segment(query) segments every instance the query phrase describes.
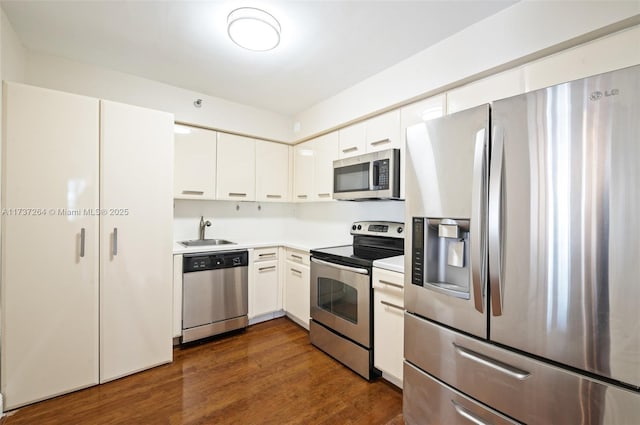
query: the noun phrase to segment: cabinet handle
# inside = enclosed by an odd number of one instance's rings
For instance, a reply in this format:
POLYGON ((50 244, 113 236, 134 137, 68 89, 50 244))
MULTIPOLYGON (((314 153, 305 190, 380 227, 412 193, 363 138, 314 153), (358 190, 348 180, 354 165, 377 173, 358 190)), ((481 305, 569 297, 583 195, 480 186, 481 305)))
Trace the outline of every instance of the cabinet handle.
POLYGON ((387 302, 388 301, 380 300, 380 303, 384 305, 392 308, 397 309, 401 311, 404 311, 404 307, 399 306, 395 304, 387 302))
POLYGON ((274 256, 277 254, 275 253, 271 252, 273 253, 263 253, 258 255, 259 257, 274 256))
POLYGON ((352 146, 354 147, 350 147, 343 149, 342 150, 343 153, 346 153, 358 150, 358 147, 356 146, 352 146))
POLYGON ((204 191, 196 191, 188 190, 184 190, 183 189, 182 194, 187 195, 204 195, 204 191))
POLYGON ((302 260, 302 257, 298 255, 292 254, 290 254, 290 257, 298 260, 302 260))
POLYGON ((451 404, 452 403, 456 412, 456 413, 475 425, 491 425, 490 423, 486 422, 476 415, 453 400, 451 400, 451 404))
POLYGON ((282 195, 272 194, 267 194, 266 197, 269 198, 275 198, 277 199, 282 198, 282 195))
POLYGON ((381 282, 380 283, 391 286, 396 288, 403 289, 404 289, 404 286, 394 283, 384 280, 381 279, 377 281, 381 282))
POLYGON ((319 193, 318 196, 321 197, 329 197, 332 195, 329 193, 319 193))
POLYGON ((276 268, 276 266, 268 266, 266 267, 261 267, 257 270, 261 271, 272 270, 276 268))
POLYGON ((377 140, 379 141, 370 142, 370 145, 375 146, 380 144, 389 143, 390 141, 390 139, 386 138, 387 139, 377 140))
POLYGON ((458 345, 456 343, 452 343, 456 351, 460 356, 496 370, 519 380, 523 380, 529 377, 530 373, 484 355, 458 345))
POLYGON ((291 271, 300 275, 302 275, 302 272, 301 271, 296 269, 290 268, 291 271))
POLYGON ((305 199, 307 198, 307 195, 297 195, 298 198, 305 199))
POLYGON ((114 228, 113 233, 113 256, 116 256, 117 254, 117 248, 118 238, 117 240, 118 233, 118 229, 116 228, 114 228))
POLYGON ((227 195, 234 197, 245 197, 248 195, 245 193, 231 192, 227 195))
POLYGON ((81 228, 80 237, 80 256, 82 259, 85 255, 85 228, 81 228))

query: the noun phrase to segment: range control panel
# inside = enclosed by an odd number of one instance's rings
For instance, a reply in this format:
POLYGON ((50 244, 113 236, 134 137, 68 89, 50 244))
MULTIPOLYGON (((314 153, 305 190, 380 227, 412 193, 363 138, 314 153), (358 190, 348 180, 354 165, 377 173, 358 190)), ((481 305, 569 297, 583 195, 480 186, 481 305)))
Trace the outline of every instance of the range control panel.
POLYGON ((368 221, 364 221, 360 222, 353 222, 350 234, 355 235, 381 236, 395 238, 404 238, 404 223, 398 222, 368 221))
POLYGON ((218 252, 210 253, 184 254, 183 259, 183 273, 238 267, 248 266, 248 251, 242 251, 218 252))

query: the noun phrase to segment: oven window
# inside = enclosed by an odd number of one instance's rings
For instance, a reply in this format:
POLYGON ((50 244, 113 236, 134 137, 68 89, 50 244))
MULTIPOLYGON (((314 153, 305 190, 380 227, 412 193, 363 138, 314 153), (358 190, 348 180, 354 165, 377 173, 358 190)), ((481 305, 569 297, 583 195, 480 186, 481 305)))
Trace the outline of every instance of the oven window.
POLYGON ((318 279, 318 307, 326 311, 351 322, 357 324, 358 311, 357 296, 357 290, 354 288, 339 281, 322 277, 318 279))
POLYGON ((368 162, 358 164, 336 168, 334 170, 334 192, 338 193, 342 192, 361 191, 369 190, 369 169, 370 163, 368 162))

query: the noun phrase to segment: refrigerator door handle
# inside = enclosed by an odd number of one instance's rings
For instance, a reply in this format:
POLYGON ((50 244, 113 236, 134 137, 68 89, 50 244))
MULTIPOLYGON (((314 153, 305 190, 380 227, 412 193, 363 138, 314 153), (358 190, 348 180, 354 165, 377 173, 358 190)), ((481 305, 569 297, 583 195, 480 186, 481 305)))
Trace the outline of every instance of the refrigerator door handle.
POLYGON ((485 244, 486 200, 486 129, 483 128, 476 133, 474 156, 473 181, 473 187, 477 189, 473 191, 472 200, 471 257, 470 271, 473 290, 473 296, 475 309, 484 314, 485 276, 486 265, 485 260, 486 255, 485 244))
POLYGON ((502 265, 502 213, 503 195, 502 184, 503 180, 504 144, 504 132, 501 127, 495 126, 493 130, 492 153, 489 184, 489 278, 492 316, 501 316, 503 308, 502 265))
POLYGON ((450 400, 457 414, 459 415, 471 423, 477 425, 492 425, 492 424, 483 420, 461 405, 457 403, 453 400, 450 400))

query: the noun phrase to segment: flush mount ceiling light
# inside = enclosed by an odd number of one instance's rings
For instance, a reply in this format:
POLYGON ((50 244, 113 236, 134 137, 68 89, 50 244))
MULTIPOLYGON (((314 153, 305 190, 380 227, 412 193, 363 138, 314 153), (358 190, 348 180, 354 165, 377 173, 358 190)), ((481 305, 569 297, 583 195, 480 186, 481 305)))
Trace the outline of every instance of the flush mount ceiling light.
POLYGON ((227 19, 228 27, 228 34, 232 41, 243 48, 254 51, 267 51, 276 47, 280 41, 280 34, 281 28, 279 22, 270 14, 260 9, 248 7, 243 7, 234 10, 229 14, 227 19))

